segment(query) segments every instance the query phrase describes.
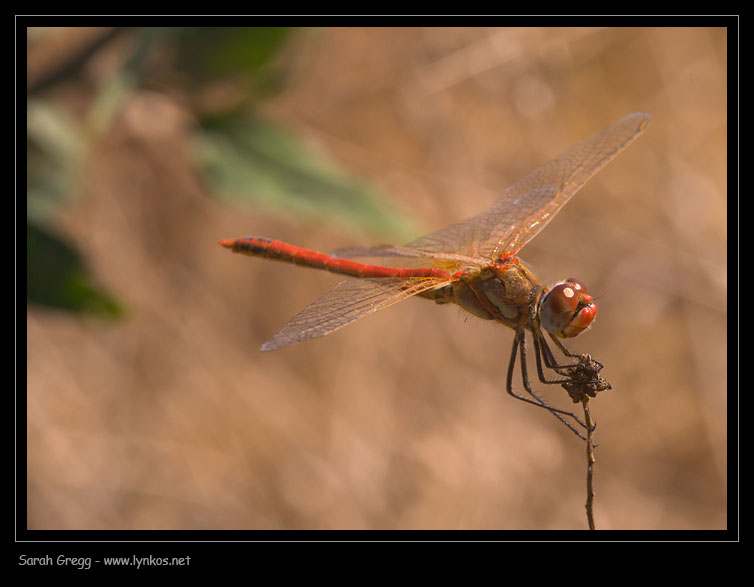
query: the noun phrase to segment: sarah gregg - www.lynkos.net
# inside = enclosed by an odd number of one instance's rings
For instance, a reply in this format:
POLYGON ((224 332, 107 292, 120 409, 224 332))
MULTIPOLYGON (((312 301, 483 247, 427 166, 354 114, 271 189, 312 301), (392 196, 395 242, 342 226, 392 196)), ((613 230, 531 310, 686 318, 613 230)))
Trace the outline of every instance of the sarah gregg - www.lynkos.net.
POLYGON ((139 568, 146 567, 189 566, 191 556, 179 557, 169 557, 141 556, 133 555, 125 557, 103 557, 96 559, 89 557, 74 557, 61 554, 56 557, 48 555, 34 557, 21 554, 18 562, 19 566, 54 566, 74 568, 82 570, 89 570, 93 565, 116 566, 127 566, 139 568))

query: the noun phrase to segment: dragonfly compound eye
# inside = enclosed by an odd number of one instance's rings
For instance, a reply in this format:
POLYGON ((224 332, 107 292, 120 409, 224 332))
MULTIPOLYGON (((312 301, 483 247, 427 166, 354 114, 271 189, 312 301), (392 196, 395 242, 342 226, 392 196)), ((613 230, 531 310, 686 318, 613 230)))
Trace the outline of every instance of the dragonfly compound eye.
POLYGON ((583 294, 588 294, 589 293, 584 283, 577 279, 573 278, 569 278, 565 280, 565 283, 571 285, 579 292, 583 294))
POLYGON ((596 316, 597 308, 586 288, 579 280, 570 279, 565 282, 557 285, 548 292, 543 302, 541 314, 541 324, 544 329, 562 338, 569 338, 577 335, 588 328, 593 322, 596 316))

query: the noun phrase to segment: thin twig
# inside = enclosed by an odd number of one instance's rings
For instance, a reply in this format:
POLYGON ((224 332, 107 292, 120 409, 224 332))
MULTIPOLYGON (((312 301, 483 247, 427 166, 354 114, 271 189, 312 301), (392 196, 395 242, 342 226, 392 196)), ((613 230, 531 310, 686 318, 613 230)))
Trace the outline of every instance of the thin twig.
POLYGON ((593 466, 595 462, 594 452, 593 433, 595 428, 591 416, 588 405, 589 397, 586 394, 582 399, 582 403, 584 410, 587 434, 586 450, 587 456, 587 499, 585 504, 589 528, 591 530, 595 530, 593 511, 594 490, 593 489, 593 466))

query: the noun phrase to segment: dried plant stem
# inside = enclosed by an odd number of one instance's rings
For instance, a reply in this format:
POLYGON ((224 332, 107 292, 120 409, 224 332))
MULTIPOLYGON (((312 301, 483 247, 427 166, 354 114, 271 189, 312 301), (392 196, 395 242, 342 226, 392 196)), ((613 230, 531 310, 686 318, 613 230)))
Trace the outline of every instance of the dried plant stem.
POLYGON ((591 530, 595 530, 593 510, 594 491, 593 488, 593 467, 595 462, 593 436, 594 428, 594 424, 592 420, 588 405, 589 397, 585 395, 582 399, 584 411, 587 434, 586 450, 587 456, 587 498, 585 506, 586 510, 589 528, 591 530))

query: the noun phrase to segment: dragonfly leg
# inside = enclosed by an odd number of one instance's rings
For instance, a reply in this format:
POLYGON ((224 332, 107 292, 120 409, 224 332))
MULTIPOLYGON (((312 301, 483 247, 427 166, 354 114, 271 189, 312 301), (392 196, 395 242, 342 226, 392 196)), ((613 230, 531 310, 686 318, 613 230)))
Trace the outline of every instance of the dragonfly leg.
POLYGON ((553 355, 551 350, 546 342, 539 332, 534 332, 532 336, 535 349, 536 364, 539 379, 542 383, 549 384, 562 384, 570 381, 566 369, 570 367, 575 367, 577 364, 569 365, 563 365, 559 364, 553 355), (550 380, 546 378, 542 364, 544 360, 545 366, 565 378, 564 379, 550 380))
POLYGON ((584 440, 587 439, 567 421, 565 417, 573 418, 578 425, 586 429, 586 425, 573 413, 558 409, 553 407, 548 404, 533 391, 529 382, 526 365, 525 334, 524 330, 517 330, 514 338, 507 376, 506 389, 507 393, 515 398, 530 404, 546 409, 578 436, 584 440), (521 364, 521 370, 524 387, 533 400, 516 393, 513 389, 512 381, 519 347, 521 354, 520 362, 521 364))
MULTIPOLYGON (((551 333, 548 333, 550 337, 563 354, 568 357, 573 358, 581 359, 581 355, 574 353, 570 352, 561 341, 558 337, 551 333)), ((593 359, 592 359, 601 369, 603 366, 601 363, 593 359)), ((562 367, 569 367, 576 366, 578 365, 559 365, 562 367)))
POLYGON ((574 364, 566 365, 557 363, 541 332, 533 333, 536 356, 536 362, 540 381, 546 384, 560 384, 569 394, 575 403, 581 402, 584 396, 595 397, 598 392, 611 389, 610 384, 598 374, 604 365, 598 361, 592 359, 590 355, 577 355, 569 352, 566 348, 557 338, 552 338, 564 354, 570 357, 576 357, 580 360, 574 364), (545 376, 542 366, 542 358, 546 366, 566 379, 548 380, 545 376))

